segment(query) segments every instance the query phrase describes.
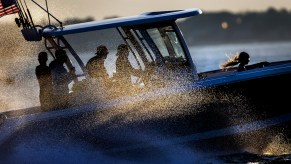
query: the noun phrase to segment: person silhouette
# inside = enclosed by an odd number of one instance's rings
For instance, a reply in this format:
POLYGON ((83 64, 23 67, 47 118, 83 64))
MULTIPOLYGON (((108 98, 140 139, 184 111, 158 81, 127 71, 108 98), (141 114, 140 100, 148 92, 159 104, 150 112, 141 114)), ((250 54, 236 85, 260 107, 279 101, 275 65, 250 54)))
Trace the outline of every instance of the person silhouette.
POLYGON ((130 51, 128 46, 125 44, 120 44, 117 49, 117 53, 116 54, 117 58, 116 63, 116 73, 114 74, 115 84, 120 91, 120 93, 130 92, 134 90, 132 87, 132 84, 131 75, 137 76, 137 77, 141 76, 142 72, 141 70, 135 69, 132 66, 128 58, 129 54, 130 51))
POLYGON ((71 81, 72 83, 73 78, 72 76, 67 70, 64 66, 65 62, 69 59, 68 58, 66 54, 66 51, 61 49, 59 49, 55 51, 55 55, 56 59, 52 61, 49 65, 49 67, 51 70, 53 86, 53 90, 54 96, 56 99, 56 108, 60 108, 67 107, 69 104, 69 90, 68 86, 71 81))
POLYGON ((35 69, 35 73, 39 84, 39 99, 42 111, 49 111, 52 107, 52 97, 53 99, 52 93, 53 89, 52 84, 52 78, 50 69, 47 65, 48 56, 46 52, 41 52, 38 54, 38 58, 39 64, 35 69))
POLYGON ((250 65, 248 65, 248 64, 250 60, 250 55, 246 52, 240 52, 239 55, 236 55, 228 61, 222 64, 221 67, 224 69, 228 69, 226 68, 232 67, 238 64, 237 71, 239 72, 256 68, 261 68, 266 66, 270 63, 266 62, 261 62, 256 64, 250 65))
POLYGON ((111 81, 108 74, 104 64, 106 59, 109 52, 106 46, 102 45, 101 45, 96 48, 96 56, 93 57, 87 62, 86 67, 88 74, 91 78, 98 79, 101 81, 102 85, 107 86, 105 87, 110 87, 111 81))
POLYGON ((250 61, 250 57, 248 53, 244 52, 241 52, 238 57, 238 60, 239 64, 237 70, 238 72, 247 70, 246 66, 249 62, 250 61))
POLYGON ((92 102, 100 101, 104 99, 107 99, 110 94, 110 90, 112 86, 112 82, 105 66, 105 61, 109 52, 107 47, 103 45, 99 45, 96 49, 96 55, 87 61, 86 68, 88 74, 88 78, 86 78, 84 86, 88 89, 83 89, 82 94, 82 99, 86 99, 92 102))

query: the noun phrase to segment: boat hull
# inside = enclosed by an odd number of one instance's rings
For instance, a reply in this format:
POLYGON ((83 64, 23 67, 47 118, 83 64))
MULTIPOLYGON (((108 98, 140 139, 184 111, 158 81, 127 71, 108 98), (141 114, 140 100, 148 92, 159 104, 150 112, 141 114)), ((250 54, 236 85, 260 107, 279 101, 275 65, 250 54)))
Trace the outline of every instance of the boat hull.
POLYGON ((291 78, 289 73, 275 76, 211 87, 188 90, 182 90, 164 93, 158 92, 150 96, 146 95, 125 99, 121 102, 108 104, 103 107, 99 104, 92 104, 88 106, 81 106, 63 110, 9 118, 2 125, 2 132, 9 128, 9 133, 1 136, 1 159, 12 157, 20 151, 32 151, 37 155, 50 155, 45 153, 41 154, 37 151, 40 147, 50 153, 63 152, 62 145, 70 147, 73 155, 78 148, 87 153, 99 152, 107 156, 121 158, 137 158, 146 160, 148 156, 153 156, 160 160, 164 153, 176 148, 182 149, 186 148, 192 152, 203 152, 221 154, 245 151, 256 153, 267 153, 273 144, 280 144, 285 145, 284 150, 290 150, 289 141, 291 134, 291 113, 288 106, 290 99, 287 95, 291 92, 291 78), (17 147, 22 149, 17 151, 17 147))

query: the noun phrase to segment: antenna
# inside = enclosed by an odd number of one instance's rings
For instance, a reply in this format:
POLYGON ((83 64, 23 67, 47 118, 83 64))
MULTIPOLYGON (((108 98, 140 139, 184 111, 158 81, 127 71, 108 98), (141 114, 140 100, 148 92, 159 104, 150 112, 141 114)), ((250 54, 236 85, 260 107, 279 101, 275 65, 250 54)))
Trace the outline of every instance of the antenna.
POLYGON ((32 17, 28 8, 25 0, 24 1, 27 11, 28 15, 32 24, 32 27, 35 27, 35 25, 34 25, 32 17))
POLYGON ((51 25, 50 20, 49 12, 48 7, 47 0, 45 0, 46 2, 46 4, 48 16, 49 25, 51 25))
POLYGON ((27 28, 31 27, 27 14, 23 6, 21 1, 18 1, 21 3, 19 3, 16 1, 18 5, 20 10, 20 15, 19 13, 20 17, 20 21, 23 26, 23 28, 27 28))

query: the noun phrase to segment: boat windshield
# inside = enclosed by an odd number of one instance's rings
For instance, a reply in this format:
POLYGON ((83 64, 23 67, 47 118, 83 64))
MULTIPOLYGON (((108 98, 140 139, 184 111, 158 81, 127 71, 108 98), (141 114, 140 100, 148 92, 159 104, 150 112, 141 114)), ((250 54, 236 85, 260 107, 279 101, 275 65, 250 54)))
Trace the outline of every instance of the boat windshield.
POLYGON ((169 61, 170 62, 176 61, 177 62, 184 62, 186 61, 186 57, 178 38, 172 26, 164 26, 166 27, 158 28, 153 28, 147 29, 148 34, 156 45, 159 50, 165 61, 165 62, 169 61))

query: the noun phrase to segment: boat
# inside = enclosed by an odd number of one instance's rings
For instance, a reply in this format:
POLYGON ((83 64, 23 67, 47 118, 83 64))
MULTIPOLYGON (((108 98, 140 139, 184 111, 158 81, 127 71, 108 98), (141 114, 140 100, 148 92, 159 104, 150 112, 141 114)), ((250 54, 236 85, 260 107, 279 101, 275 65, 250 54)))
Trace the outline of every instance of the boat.
POLYGON ((53 55, 54 50, 63 49, 67 51, 69 57, 72 62, 67 64, 68 68, 77 68, 75 85, 80 84, 88 77, 85 65, 86 58, 85 51, 92 55, 96 41, 93 45, 85 39, 91 37, 96 39, 102 34, 114 40, 99 44, 113 43, 113 47, 121 43, 128 44, 138 68, 145 72, 142 77, 138 78, 135 92, 97 101, 83 101, 79 104, 75 104, 67 108, 45 112, 40 112, 38 107, 10 112, 1 113, 0 134, 1 159, 10 159, 22 153, 29 151, 36 160, 46 159, 66 161, 77 155, 79 159, 90 158, 97 161, 95 155, 100 153, 110 158, 152 162, 170 158, 167 152, 174 152, 185 148, 192 152, 204 152, 218 154, 224 154, 243 151, 261 154, 270 153, 270 147, 277 144, 283 149, 282 153, 290 154, 291 120, 291 113, 289 109, 289 99, 288 95, 291 91, 291 61, 268 62, 264 67, 238 72, 234 68, 226 70, 221 69, 198 73, 192 58, 195 54, 191 55, 182 33, 177 24, 178 20, 201 15, 203 11, 195 8, 183 10, 150 12, 135 16, 118 18, 89 22, 57 27, 53 25, 39 26, 24 29, 22 33, 27 41, 43 41, 48 51, 53 55), (110 30, 107 34, 105 30, 110 30))

